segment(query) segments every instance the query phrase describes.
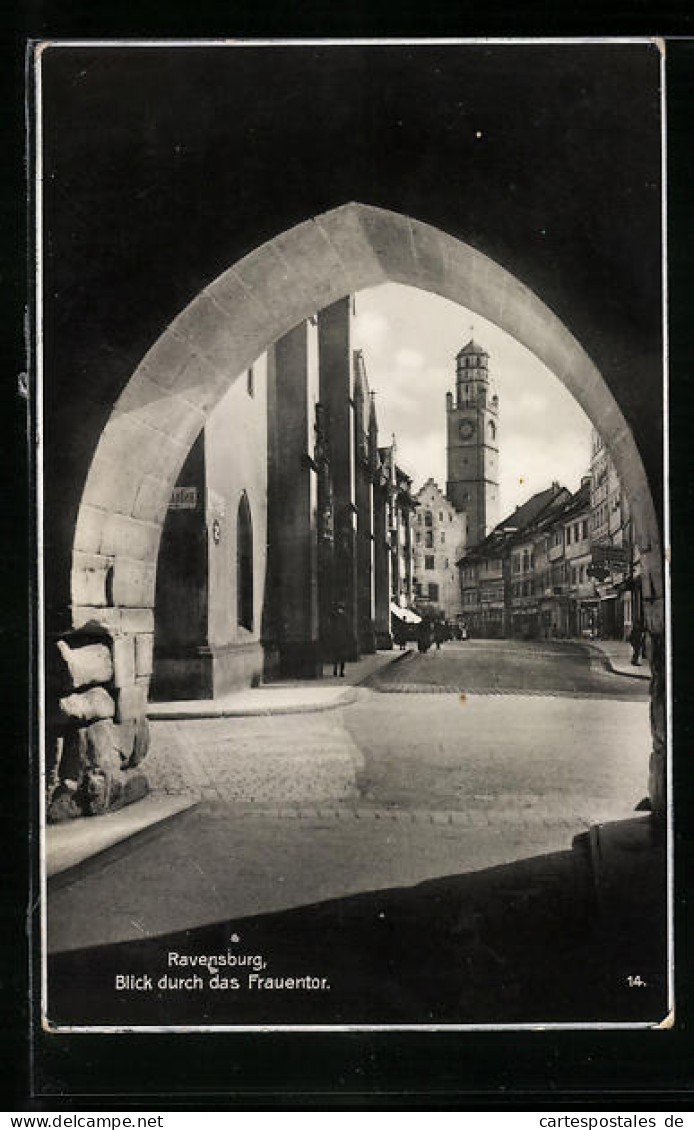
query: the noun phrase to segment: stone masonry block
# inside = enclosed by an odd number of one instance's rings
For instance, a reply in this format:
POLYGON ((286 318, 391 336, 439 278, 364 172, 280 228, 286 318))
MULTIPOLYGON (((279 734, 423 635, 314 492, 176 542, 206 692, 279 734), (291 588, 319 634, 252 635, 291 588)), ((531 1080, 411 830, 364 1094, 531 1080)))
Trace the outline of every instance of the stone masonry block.
MULTIPOLYGON (((250 292, 263 306, 285 322, 296 324, 313 311, 315 300, 315 282, 307 289, 302 278, 296 275, 291 266, 276 250, 273 242, 265 245, 248 255, 233 269, 250 292)), ((223 295, 217 299, 224 306, 223 295)))
POLYGON ((146 713, 146 691, 144 687, 139 685, 133 685, 119 689, 117 698, 116 721, 120 723, 132 720, 136 721, 146 713))
POLYGON ((135 638, 135 672, 137 676, 151 676, 153 668, 153 634, 148 633, 146 634, 138 634, 135 638))
POLYGON ((135 637, 128 634, 118 635, 112 637, 113 669, 114 673, 113 677, 114 685, 119 689, 133 684, 135 680, 135 637))
POLYGON ((178 378, 183 368, 195 356, 193 344, 182 334, 177 332, 175 328, 170 326, 158 339, 146 355, 143 364, 151 376, 160 387, 171 388, 178 384, 178 378))
POLYGON ((72 601, 77 604, 84 604, 92 606, 106 606, 109 602, 110 585, 113 567, 113 560, 105 555, 89 554, 76 550, 73 559, 73 566, 71 576, 71 589, 72 601))
POLYGON ((443 282, 446 272, 446 256, 445 237, 439 230, 413 220, 410 225, 414 252, 417 261, 418 275, 423 286, 432 286, 437 290, 443 282))
POLYGON ((417 280, 419 265, 415 256, 411 224, 408 217, 394 214, 378 208, 368 207, 361 210, 361 221, 371 246, 375 252, 389 279, 412 283, 417 280))
POLYGON ((101 629, 109 632, 120 627, 121 610, 117 608, 77 604, 73 604, 71 610, 71 619, 72 627, 76 630, 84 630, 94 631, 101 629))
POLYGON ((141 763, 148 751, 150 743, 150 726, 145 714, 138 718, 114 724, 114 738, 121 768, 125 770, 133 768, 141 763))
POLYGON ((99 453, 98 462, 94 462, 94 472, 89 475, 83 495, 83 502, 124 514, 130 514, 137 493, 138 485, 138 476, 134 472, 131 462, 114 462, 99 453))
POLYGON ((106 608, 73 604, 71 612, 72 627, 77 630, 87 629, 93 631, 101 629, 109 633, 120 630, 133 633, 142 632, 153 632, 154 624, 154 618, 153 609, 144 607, 126 608, 110 607, 106 608))
POLYGON ((59 666, 61 678, 60 683, 70 690, 74 690, 96 684, 109 682, 113 675, 113 665, 110 650, 105 644, 90 644, 80 647, 71 647, 65 640, 59 640, 55 646, 60 658, 59 666))
POLYGON ((75 530, 74 547, 76 551, 94 555, 98 553, 101 542, 103 526, 107 515, 105 511, 83 501, 78 512, 75 530))
POLYGON ((115 562, 113 580, 113 604, 126 606, 130 608, 151 609, 154 605, 156 578, 156 564, 139 561, 134 561, 124 557, 118 557, 115 562))
POLYGON ((137 494, 133 504, 132 515, 135 518, 162 525, 165 519, 173 485, 177 481, 173 477, 171 482, 146 474, 140 481, 137 494))
POLYGON ((156 430, 145 420, 134 414, 126 414, 119 417, 112 417, 102 435, 90 475, 107 475, 108 465, 101 469, 102 456, 111 463, 122 463, 128 466, 138 483, 146 473, 165 478, 171 464, 183 459, 187 453, 187 448, 162 432, 156 430))
POLYGON ((340 261, 348 281, 350 291, 381 283, 387 281, 388 275, 375 252, 361 223, 361 206, 345 205, 319 217, 314 220, 326 236, 340 261))
POLYGON ((154 613, 152 607, 122 607, 120 610, 121 616, 120 623, 122 631, 135 634, 142 633, 154 633, 154 613))
POLYGON ((115 710, 114 700, 104 687, 96 687, 91 689, 64 697, 59 700, 59 718, 62 723, 84 725, 99 720, 113 717, 115 710))
POLYGON ((122 405, 128 406, 127 410, 145 422, 156 431, 163 433, 179 443, 188 445, 191 435, 196 435, 204 424, 205 416, 191 401, 180 396, 177 391, 162 388, 149 377, 143 366, 133 378, 118 402, 116 410, 122 405))
POLYGON ((323 230, 312 220, 303 223, 279 236, 273 241, 273 245, 279 252, 282 258, 291 268, 295 277, 299 278, 305 294, 313 298, 314 311, 333 302, 349 293, 350 283, 340 259, 323 230))
POLYGON ((176 320, 176 331, 184 334, 220 374, 228 373, 232 376, 240 372, 261 353, 272 336, 268 322, 272 317, 248 292, 239 279, 227 272, 223 307, 209 289, 197 297, 176 320))
POLYGON ((121 556, 140 561, 156 560, 160 540, 161 525, 118 514, 109 514, 102 529, 101 552, 106 555, 121 556))

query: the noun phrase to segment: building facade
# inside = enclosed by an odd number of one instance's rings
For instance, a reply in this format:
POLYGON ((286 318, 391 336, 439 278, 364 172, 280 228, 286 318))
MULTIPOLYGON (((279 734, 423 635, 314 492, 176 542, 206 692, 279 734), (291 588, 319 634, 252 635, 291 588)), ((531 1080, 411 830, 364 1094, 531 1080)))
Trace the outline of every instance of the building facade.
POLYGON ((155 605, 151 697, 155 700, 175 698, 211 698, 259 680, 264 669, 262 629, 267 558, 267 492, 268 482, 266 401, 268 358, 264 354, 248 371, 240 375, 210 417, 187 456, 172 495, 163 528, 158 559, 155 605))
POLYGON ((644 619, 640 553, 634 539, 630 508, 614 466, 600 434, 594 429, 592 435, 590 477, 591 481, 590 500, 591 575, 595 584, 597 600, 597 631, 602 638, 628 639, 634 623, 642 623, 644 619))
POLYGON ((478 546, 470 548, 458 562, 464 622, 472 635, 485 637, 520 636, 531 638, 539 635, 541 628, 541 595, 538 589, 538 577, 549 586, 558 576, 561 565, 559 545, 554 540, 552 525, 571 497, 570 492, 555 481, 548 489, 537 493, 507 516, 478 546))
POLYGON ((237 381, 209 418, 187 458, 174 490, 162 537, 157 576, 152 697, 158 699, 212 698, 266 678, 319 677, 332 652, 331 617, 336 604, 344 606, 349 660, 383 647, 392 647, 392 618, 414 603, 413 514, 416 508, 410 479, 397 464, 395 438, 389 447, 379 448, 375 395, 371 394, 363 353, 352 348, 353 304, 347 296, 290 330, 237 381))
POLYGON ((415 495, 417 504, 414 544, 414 589, 417 605, 428 606, 448 619, 458 619, 462 611, 461 595, 456 564, 465 547, 465 515, 458 512, 455 506, 443 493, 431 477, 415 495))
POLYGON ((629 638, 633 622, 642 615, 642 602, 639 551, 632 541, 628 505, 616 478, 610 478, 609 459, 601 455, 590 475, 584 476, 579 490, 572 494, 556 482, 510 514, 479 546, 468 549, 458 562, 463 616, 472 634, 487 636, 509 635, 524 638, 629 638))

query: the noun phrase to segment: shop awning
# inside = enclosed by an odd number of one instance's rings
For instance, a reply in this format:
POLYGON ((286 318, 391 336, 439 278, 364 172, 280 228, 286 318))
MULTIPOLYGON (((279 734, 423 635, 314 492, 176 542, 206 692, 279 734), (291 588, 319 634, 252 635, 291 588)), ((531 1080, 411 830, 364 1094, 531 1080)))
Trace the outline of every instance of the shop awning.
POLYGON ((391 602, 390 607, 391 614, 402 620, 403 622, 415 624, 421 622, 421 617, 409 609, 401 607, 391 602))

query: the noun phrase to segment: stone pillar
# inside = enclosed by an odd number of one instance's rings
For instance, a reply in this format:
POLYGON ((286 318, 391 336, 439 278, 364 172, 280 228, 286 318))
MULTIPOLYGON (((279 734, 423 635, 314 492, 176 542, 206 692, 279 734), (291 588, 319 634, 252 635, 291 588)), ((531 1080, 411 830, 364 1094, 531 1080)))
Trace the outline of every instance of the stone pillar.
POLYGON ((276 343, 268 360, 268 556, 275 624, 274 628, 279 646, 280 670, 284 675, 313 678, 323 674, 319 639, 317 507, 317 467, 312 458, 315 440, 313 414, 308 402, 309 326, 303 321, 276 343))
POLYGON ((351 344, 350 298, 346 297, 321 310, 318 315, 318 337, 320 401, 324 408, 327 427, 334 509, 335 535, 335 599, 344 603, 348 630, 348 657, 351 662, 359 657, 357 591, 357 576, 355 432, 354 389, 351 344))

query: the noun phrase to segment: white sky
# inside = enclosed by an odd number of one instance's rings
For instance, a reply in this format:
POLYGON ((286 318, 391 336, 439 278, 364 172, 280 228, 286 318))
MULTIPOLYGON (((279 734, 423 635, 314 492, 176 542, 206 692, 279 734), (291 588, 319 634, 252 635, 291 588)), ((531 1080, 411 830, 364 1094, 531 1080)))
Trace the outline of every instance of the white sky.
POLYGON ((445 393, 455 386, 455 354, 471 337, 489 353, 490 374, 499 397, 500 518, 555 480, 575 491, 589 466, 591 424, 584 412, 556 377, 523 346, 487 320, 447 300, 410 287, 389 283, 357 293, 353 345, 363 350, 370 388, 375 392, 381 447, 389 443, 392 431, 396 436, 399 464, 412 478, 415 491, 431 475, 445 492, 446 480, 446 449, 445 393))

